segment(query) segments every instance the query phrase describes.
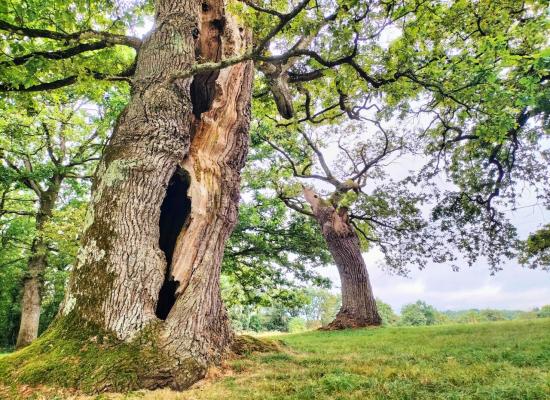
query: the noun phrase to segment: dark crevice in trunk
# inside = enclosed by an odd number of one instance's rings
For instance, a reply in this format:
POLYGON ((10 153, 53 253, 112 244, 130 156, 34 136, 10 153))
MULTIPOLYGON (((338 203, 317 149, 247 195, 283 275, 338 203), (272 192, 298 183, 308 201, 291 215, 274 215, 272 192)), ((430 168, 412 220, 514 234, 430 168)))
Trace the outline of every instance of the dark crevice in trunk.
POLYGON ((164 282, 160 290, 157 304, 156 313, 158 318, 165 320, 176 301, 176 291, 180 283, 173 279, 171 266, 174 251, 177 239, 180 233, 185 226, 191 211, 191 199, 186 195, 190 185, 190 178, 188 173, 183 169, 178 166, 168 185, 166 195, 161 206, 161 211, 159 223, 159 247, 164 252, 167 264, 164 282))
MULTIPOLYGON (((222 44, 221 39, 225 26, 226 22, 225 18, 212 18, 212 7, 206 2, 202 2, 202 11, 203 15, 200 29, 197 38, 197 45, 195 51, 195 59, 200 62, 209 61, 219 61, 221 57, 222 44), (200 35, 204 35, 205 39, 213 36, 214 34, 217 39, 215 44, 208 40, 205 41, 200 39, 200 35)), ((190 90, 193 113, 198 120, 203 112, 210 110, 216 94, 216 81, 219 75, 219 70, 202 73, 195 75, 191 84, 190 90)))
POLYGON ((200 119, 202 113, 207 111, 211 108, 215 95, 215 89, 216 81, 219 75, 219 71, 197 74, 194 78, 191 84, 191 98, 193 109, 193 113, 197 119, 200 119))

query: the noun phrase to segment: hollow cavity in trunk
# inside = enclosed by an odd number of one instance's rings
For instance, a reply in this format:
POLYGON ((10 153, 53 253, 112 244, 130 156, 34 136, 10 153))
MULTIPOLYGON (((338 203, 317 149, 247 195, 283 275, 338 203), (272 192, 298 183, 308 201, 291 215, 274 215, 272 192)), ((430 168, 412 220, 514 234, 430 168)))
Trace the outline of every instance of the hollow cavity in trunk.
POLYGON ((164 252, 167 264, 164 282, 159 292, 159 296, 156 310, 156 314, 159 319, 165 320, 176 301, 176 291, 180 283, 173 278, 171 265, 175 246, 180 233, 184 229, 191 211, 191 200, 187 195, 190 184, 190 176, 185 170, 178 166, 168 185, 165 197, 161 206, 161 211, 159 223, 159 247, 164 252))

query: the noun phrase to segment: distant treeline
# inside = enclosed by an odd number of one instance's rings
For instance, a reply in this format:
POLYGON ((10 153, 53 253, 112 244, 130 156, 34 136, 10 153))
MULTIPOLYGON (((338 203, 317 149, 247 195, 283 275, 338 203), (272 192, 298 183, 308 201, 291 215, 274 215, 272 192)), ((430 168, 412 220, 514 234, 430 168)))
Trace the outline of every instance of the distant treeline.
MULTIPOLYGON (((329 323, 337 313, 341 303, 340 295, 332 293, 325 289, 307 289, 303 291, 301 299, 294 306, 276 302, 266 306, 236 304, 229 307, 229 314, 234 327, 238 331, 250 331, 259 332, 272 331, 289 332, 293 333, 318 328, 329 323)), ((401 307, 399 316, 388 304, 377 298, 378 309, 383 321, 383 325, 390 326, 419 326, 457 323, 462 324, 523 319, 530 319, 550 317, 550 304, 529 311, 488 309, 473 309, 454 311, 441 311, 421 300, 401 307)))

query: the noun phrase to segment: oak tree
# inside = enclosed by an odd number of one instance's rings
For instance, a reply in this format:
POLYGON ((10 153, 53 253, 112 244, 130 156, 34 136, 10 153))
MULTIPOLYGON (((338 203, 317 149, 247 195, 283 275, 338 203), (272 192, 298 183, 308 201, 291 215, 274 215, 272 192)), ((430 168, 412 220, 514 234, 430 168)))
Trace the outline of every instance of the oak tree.
POLYGON ((20 348, 29 344, 37 337, 41 310, 42 294, 49 255, 51 248, 49 226, 62 198, 67 205, 69 199, 75 200, 87 191, 86 181, 91 178, 95 164, 99 157, 110 126, 110 115, 105 110, 106 104, 91 104, 90 100, 73 93, 66 92, 30 98, 24 95, 2 105, 3 120, 2 125, 3 136, 0 143, 0 154, 3 188, 0 201, 0 218, 7 229, 15 223, 14 218, 33 218, 35 223, 28 251, 28 264, 23 281, 21 308, 21 319, 16 347, 20 348))
MULTIPOLYGON (((262 74, 258 96, 268 94, 286 123, 334 121, 343 116, 354 117, 354 110, 367 100, 381 99, 386 113, 391 113, 423 95, 433 98, 433 109, 466 104, 475 111, 481 89, 489 86, 494 75, 468 72, 479 61, 479 69, 504 70, 510 58, 520 48, 513 70, 530 75, 528 92, 533 94, 544 80, 538 66, 544 40, 539 32, 545 18, 540 2, 490 1, 453 3, 423 0, 362 2, 356 1, 237 2, 227 4, 220 0, 175 2, 167 0, 121 6, 108 1, 80 1, 51 0, 40 2, 16 1, 0 6, 0 29, 4 38, 0 87, 4 101, 17 92, 34 92, 72 86, 83 87, 104 81, 129 82, 132 94, 127 107, 120 115, 97 169, 80 249, 61 313, 47 334, 29 348, 56 361, 56 368, 45 368, 30 375, 19 375, 22 380, 40 377, 42 382, 55 381, 52 371, 67 371, 65 363, 51 349, 80 342, 81 368, 63 376, 62 383, 92 390, 169 386, 181 390, 203 377, 209 364, 220 360, 233 338, 218 288, 224 245, 237 220, 240 174, 248 148, 248 130, 254 65, 262 74), (153 8, 154 26, 142 40, 131 34, 133 24, 153 8), (400 30, 400 37, 388 47, 388 31, 400 30)), ((521 125, 522 118, 511 120, 507 109, 496 120, 505 132, 521 125)), ((16 366, 33 359, 32 351, 13 355, 16 366)), ((466 123, 475 125, 480 119, 476 114, 466 123)), ((507 88, 497 77, 495 88, 507 88)), ((497 169, 493 156, 482 152, 497 169)), ((511 92, 514 101, 523 91, 511 92)), ((478 203, 493 203, 482 197, 478 203)))

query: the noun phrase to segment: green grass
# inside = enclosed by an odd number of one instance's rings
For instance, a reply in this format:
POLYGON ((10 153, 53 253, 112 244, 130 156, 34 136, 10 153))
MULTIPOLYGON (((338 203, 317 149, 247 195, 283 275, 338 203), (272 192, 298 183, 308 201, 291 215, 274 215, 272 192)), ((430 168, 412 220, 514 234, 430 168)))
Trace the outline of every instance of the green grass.
POLYGON ((289 346, 286 353, 261 354, 231 362, 234 374, 194 391, 173 398, 191 399, 380 399, 550 399, 550 319, 544 320, 427 327, 404 327, 328 332, 313 332, 280 337, 289 346))
POLYGON ((119 395, 102 395, 100 399, 180 399, 185 400, 226 399, 301 399, 521 399, 550 399, 550 319, 491 323, 473 325, 458 325, 427 327, 404 327, 308 333, 276 336, 286 344, 284 352, 256 353, 227 362, 229 367, 196 388, 179 394, 168 390, 119 395))

